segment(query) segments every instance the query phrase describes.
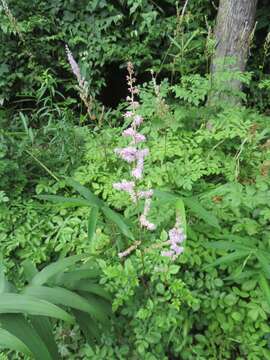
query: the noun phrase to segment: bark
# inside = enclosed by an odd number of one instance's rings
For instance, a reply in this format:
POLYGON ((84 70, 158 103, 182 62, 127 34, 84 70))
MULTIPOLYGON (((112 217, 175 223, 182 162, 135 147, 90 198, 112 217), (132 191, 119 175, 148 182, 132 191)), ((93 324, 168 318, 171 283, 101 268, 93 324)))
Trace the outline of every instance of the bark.
POLYGON ((237 73, 245 71, 250 45, 252 38, 256 12, 257 0, 220 0, 215 31, 216 48, 212 59, 211 70, 213 88, 213 92, 210 96, 209 101, 211 103, 226 99, 235 103, 239 101, 236 94, 241 92, 242 86, 241 81, 237 78, 237 73), (223 83, 220 82, 223 76, 224 78, 223 83), (231 78, 227 77, 230 72, 231 78))

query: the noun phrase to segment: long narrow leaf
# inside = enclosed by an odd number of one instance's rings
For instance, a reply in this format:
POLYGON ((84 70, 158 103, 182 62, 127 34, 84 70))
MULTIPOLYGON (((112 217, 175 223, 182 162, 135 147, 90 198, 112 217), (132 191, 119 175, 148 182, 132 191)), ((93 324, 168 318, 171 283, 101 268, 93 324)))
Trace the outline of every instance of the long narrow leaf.
POLYGON ((124 235, 133 240, 134 240, 134 237, 128 226, 124 220, 122 216, 121 216, 117 213, 106 206, 104 206, 103 205, 102 210, 106 218, 113 222, 119 229, 124 235))
POLYGON ((193 197, 194 198, 183 198, 185 204, 190 210, 192 212, 199 218, 203 220, 208 224, 218 229, 220 229, 220 226, 217 218, 211 213, 205 209, 204 209, 197 198, 193 197))
POLYGON ((87 206, 87 207, 91 206, 91 203, 88 201, 84 199, 80 198, 69 198, 61 196, 55 195, 40 195, 36 197, 41 200, 49 201, 55 204, 58 204, 62 206, 69 207, 74 207, 87 206))
POLYGON ((265 255, 260 251, 256 251, 255 254, 262 268, 264 274, 269 280, 270 278, 270 263, 265 255))
POLYGON ((73 265, 82 259, 83 256, 79 255, 75 255, 58 261, 51 264, 42 269, 38 274, 34 276, 31 282, 32 285, 42 285, 46 283, 49 279, 61 272, 65 270, 69 267, 73 265))
POLYGON ((0 348, 16 351, 23 353, 27 355, 31 355, 31 353, 27 346, 19 339, 15 336, 7 331, 8 330, 2 329, 0 327, 0 348))
POLYGON ((49 351, 53 359, 56 360, 60 359, 56 342, 55 341, 53 333, 53 329, 50 321, 47 317, 41 316, 29 316, 29 318, 33 327, 44 343, 49 351))
POLYGON ((51 303, 68 307, 76 309, 87 313, 93 317, 99 319, 104 319, 103 313, 101 316, 99 310, 85 299, 74 292, 60 287, 56 287, 52 288, 44 286, 31 286, 25 288, 24 293, 28 295, 33 296, 40 299, 45 300, 51 303))
POLYGON ((73 318, 66 312, 62 309, 53 304, 43 300, 22 294, 5 293, 0 296, 0 314, 11 313, 23 313, 33 315, 40 315, 52 317, 63 320, 69 322, 73 322, 73 318))
POLYGON ((68 185, 69 185, 75 190, 82 196, 91 203, 91 205, 97 206, 100 207, 104 205, 104 202, 101 200, 87 188, 76 181, 74 179, 68 178, 66 181, 68 185))
POLYGON ((93 280, 98 278, 101 273, 99 269, 91 268, 93 269, 81 269, 73 271, 62 273, 57 276, 53 279, 53 283, 60 286, 67 287, 71 286, 76 283, 80 280, 85 279, 89 279, 93 280))
POLYGON ((37 333, 25 318, 21 315, 9 314, 0 315, 1 326, 10 333, 12 334, 22 342, 24 343, 26 347, 30 350, 33 355, 34 359, 51 360, 56 360, 50 355, 49 351, 37 333))
POLYGON ((97 284, 93 283, 92 283, 88 280, 81 280, 77 282, 72 286, 72 289, 81 291, 85 291, 99 296, 109 301, 111 301, 111 297, 109 293, 106 291, 105 291, 103 287, 97 284))
POLYGON ((270 308, 270 287, 268 282, 264 275, 261 273, 259 276, 259 284, 262 291, 265 297, 267 302, 270 308))
POLYGON ((224 256, 218 259, 212 263, 208 265, 204 266, 204 269, 215 266, 225 264, 229 264, 235 261, 245 257, 249 255, 250 252, 241 250, 242 251, 236 251, 231 254, 224 256))
POLYGON ((93 207, 90 212, 88 223, 88 239, 90 243, 93 240, 95 233, 98 216, 98 211, 99 211, 97 207, 93 207))

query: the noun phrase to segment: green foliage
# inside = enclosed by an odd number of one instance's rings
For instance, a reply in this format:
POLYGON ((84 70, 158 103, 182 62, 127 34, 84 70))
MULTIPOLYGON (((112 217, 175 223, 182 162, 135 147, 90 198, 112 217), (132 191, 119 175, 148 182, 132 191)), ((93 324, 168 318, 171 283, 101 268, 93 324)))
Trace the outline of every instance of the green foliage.
POLYGON ((28 259, 24 264, 25 274, 29 282, 17 294, 15 288, 7 281, 2 270, 0 286, 1 291, 0 308, 0 318, 1 348, 5 348, 32 356, 37 359, 59 359, 58 349, 54 339, 52 323, 49 319, 51 317, 73 323, 76 319, 87 339, 92 340, 98 337, 98 332, 89 332, 81 322, 81 315, 88 322, 88 326, 95 330, 97 322, 108 324, 109 306, 110 295, 98 284, 99 275, 96 268, 88 263, 80 265, 81 256, 73 256, 50 264, 38 272, 34 265, 28 259), (71 309, 73 316, 66 312, 62 307, 71 309), (82 281, 87 283, 87 287, 82 285, 82 281))

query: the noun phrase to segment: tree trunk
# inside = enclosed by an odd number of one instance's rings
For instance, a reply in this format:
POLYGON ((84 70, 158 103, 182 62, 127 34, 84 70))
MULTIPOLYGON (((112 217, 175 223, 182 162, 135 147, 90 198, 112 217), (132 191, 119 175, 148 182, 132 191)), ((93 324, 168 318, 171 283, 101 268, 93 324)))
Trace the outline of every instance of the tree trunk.
POLYGON ((227 100, 234 103, 239 103, 239 94, 241 94, 242 84, 239 78, 239 74, 245 70, 247 60, 249 51, 250 43, 252 39, 257 4, 257 0, 220 0, 215 31, 216 48, 212 60, 211 69, 211 73, 213 89, 208 102, 211 104, 217 104, 218 101, 227 100))

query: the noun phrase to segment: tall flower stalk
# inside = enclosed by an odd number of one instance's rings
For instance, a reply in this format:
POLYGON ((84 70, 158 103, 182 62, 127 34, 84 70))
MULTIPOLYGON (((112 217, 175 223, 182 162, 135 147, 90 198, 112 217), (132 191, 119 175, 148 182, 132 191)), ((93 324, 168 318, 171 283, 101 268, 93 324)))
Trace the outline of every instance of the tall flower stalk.
MULTIPOLYGON (((127 68, 128 72, 127 79, 129 95, 128 94, 127 100, 129 103, 128 111, 125 112, 124 117, 130 121, 130 126, 122 132, 122 136, 130 139, 129 144, 123 148, 116 148, 115 151, 116 155, 131 165, 130 175, 131 179, 127 180, 125 179, 119 182, 113 184, 114 189, 125 192, 129 195, 132 202, 137 204, 139 200, 144 200, 144 206, 143 211, 139 216, 140 227, 152 231, 156 229, 156 225, 150 221, 148 217, 151 207, 152 199, 154 191, 151 189, 139 189, 139 182, 143 179, 144 165, 144 160, 149 154, 149 149, 146 147, 142 148, 141 144, 147 142, 146 137, 138 131, 140 126, 143 122, 143 117, 138 114, 139 102, 135 100, 136 95, 138 95, 139 90, 135 85, 136 80, 134 76, 134 71, 132 63, 129 62, 127 68)), ((181 224, 180 218, 177 214, 175 226, 169 231, 169 240, 165 243, 170 245, 169 250, 160 252, 164 256, 169 257, 174 261, 184 250, 182 244, 185 239, 184 229, 181 224)), ((142 241, 137 241, 126 250, 117 254, 121 258, 126 257, 140 245, 142 241)))
POLYGON ((93 99, 91 95, 89 93, 88 84, 84 77, 81 74, 81 72, 78 64, 74 58, 72 53, 67 45, 65 47, 68 60, 69 63, 73 73, 75 76, 77 80, 77 87, 80 97, 84 104, 86 108, 88 115, 91 120, 92 120, 96 119, 92 112, 93 104, 93 99))
POLYGON ((144 163, 145 157, 149 156, 149 149, 146 147, 141 149, 140 144, 146 142, 146 137, 137 130, 143 122, 143 117, 138 114, 139 103, 135 100, 135 96, 139 93, 139 89, 135 85, 136 80, 134 76, 134 71, 132 63, 129 62, 127 68, 128 72, 127 79, 129 95, 128 95, 127 100, 129 103, 129 110, 124 115, 125 118, 130 120, 131 123, 129 127, 122 132, 122 137, 130 138, 130 142, 128 146, 124 148, 120 148, 115 149, 115 153, 122 159, 132 165, 130 174, 132 179, 130 181, 124 180, 118 183, 112 184, 115 189, 127 192, 134 203, 137 203, 140 199, 144 200, 144 209, 139 218, 140 226, 145 228, 151 231, 155 230, 156 226, 148 220, 147 216, 148 216, 150 210, 153 193, 153 189, 148 189, 138 190, 139 181, 143 179, 144 163))

